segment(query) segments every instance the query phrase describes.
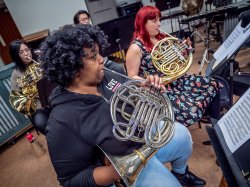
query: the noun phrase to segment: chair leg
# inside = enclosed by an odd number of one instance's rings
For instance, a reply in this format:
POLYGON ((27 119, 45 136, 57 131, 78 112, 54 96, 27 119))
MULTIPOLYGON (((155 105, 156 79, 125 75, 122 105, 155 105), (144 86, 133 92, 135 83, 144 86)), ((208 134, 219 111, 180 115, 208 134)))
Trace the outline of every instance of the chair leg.
POLYGON ((202 128, 200 120, 199 119, 198 123, 200 130, 202 128))
POLYGON ((36 131, 37 135, 40 135, 39 131, 35 128, 34 123, 34 121, 31 115, 28 115, 29 118, 33 126, 36 131))

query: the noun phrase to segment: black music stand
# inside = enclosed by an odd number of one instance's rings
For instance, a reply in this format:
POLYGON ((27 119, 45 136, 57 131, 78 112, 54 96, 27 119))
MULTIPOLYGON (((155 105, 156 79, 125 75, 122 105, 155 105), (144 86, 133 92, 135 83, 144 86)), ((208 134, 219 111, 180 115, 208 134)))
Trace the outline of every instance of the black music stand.
POLYGON ((220 143, 220 141, 217 135, 216 134, 214 127, 209 127, 211 126, 206 125, 206 130, 208 134, 210 140, 215 152, 217 160, 218 160, 220 167, 227 182, 227 184, 229 187, 233 187, 238 186, 236 179, 233 173, 232 169, 229 164, 229 162, 227 159, 222 147, 220 143))
POLYGON ((250 139, 249 139, 232 153, 229 148, 223 134, 222 130, 218 124, 218 121, 214 119, 211 119, 212 123, 212 127, 206 125, 206 129, 212 144, 222 171, 225 178, 229 187, 233 187, 237 186, 244 187, 250 187, 250 173, 245 171, 249 171, 249 158, 246 153, 249 152, 250 148, 250 139))
MULTIPOLYGON (((170 6, 171 2, 167 2, 169 15, 171 15, 171 11, 170 6)), ((171 28, 172 34, 173 32, 173 26, 172 17, 170 17, 171 28)))
MULTIPOLYGON (((250 21, 250 11, 244 11, 239 17, 241 24, 236 26, 236 27, 226 40, 224 42, 222 45, 230 45, 229 47, 234 48, 234 51, 230 51, 228 55, 226 52, 228 51, 226 51, 227 49, 221 51, 225 54, 227 54, 224 59, 217 59, 217 61, 221 60, 213 70, 214 63, 215 65, 216 60, 215 58, 210 62, 206 70, 206 75, 210 77, 210 76, 219 75, 222 71, 226 64, 229 64, 229 70, 230 74, 229 75, 230 95, 230 106, 234 105, 233 104, 233 85, 234 65, 234 59, 242 46, 250 40, 250 34, 247 39, 243 40, 242 43, 239 44, 234 46, 231 45, 235 42, 234 40, 238 32, 238 30, 236 29, 242 28, 243 33, 247 33, 246 32, 249 31, 250 21), (228 44, 229 43, 230 43, 232 44, 228 44)), ((224 46, 222 46, 217 50, 223 49, 224 46)))
MULTIPOLYGON (((172 19, 174 16, 175 15, 171 13, 171 8, 174 8, 179 6, 180 4, 180 0, 156 0, 155 5, 160 11, 163 11, 168 10, 168 11, 171 27, 172 34, 174 32, 173 29, 173 23, 172 19)), ((178 19, 179 21, 179 18, 178 19)))

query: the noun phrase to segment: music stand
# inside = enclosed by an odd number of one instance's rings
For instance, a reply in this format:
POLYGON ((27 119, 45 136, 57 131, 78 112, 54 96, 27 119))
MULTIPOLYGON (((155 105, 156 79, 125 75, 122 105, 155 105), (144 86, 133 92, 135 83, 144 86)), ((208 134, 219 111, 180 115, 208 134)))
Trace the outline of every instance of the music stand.
POLYGON ((250 37, 250 10, 244 12, 240 14, 239 19, 240 21, 232 32, 219 48, 213 55, 214 57, 206 70, 206 75, 210 77, 211 76, 215 75, 220 69, 222 67, 233 57, 235 56, 243 45, 249 41, 250 37))
MULTIPOLYGON (((229 187, 238 186, 237 181, 234 175, 231 167, 230 166, 229 161, 228 161, 223 149, 220 143, 220 141, 215 131, 214 127, 211 127, 207 125, 206 128, 206 130, 208 134, 210 140, 213 147, 218 161, 220 165, 220 167, 226 180, 229 187)), ((215 125, 215 122, 214 123, 215 125)))
POLYGON ((174 32, 173 29, 173 23, 171 13, 171 8, 174 8, 179 6, 180 4, 180 0, 156 0, 155 5, 161 12, 167 10, 168 10, 168 15, 169 13, 170 19, 171 29, 172 33, 174 32))
POLYGON ((250 11, 246 11, 239 15, 239 22, 233 31, 214 54, 213 57, 214 57, 209 63, 205 73, 209 77, 218 74, 225 65, 227 63, 229 63, 230 75, 229 84, 230 82, 230 102, 232 107, 233 101, 233 74, 234 72, 233 67, 234 59, 237 54, 242 46, 249 41, 250 37, 250 11))

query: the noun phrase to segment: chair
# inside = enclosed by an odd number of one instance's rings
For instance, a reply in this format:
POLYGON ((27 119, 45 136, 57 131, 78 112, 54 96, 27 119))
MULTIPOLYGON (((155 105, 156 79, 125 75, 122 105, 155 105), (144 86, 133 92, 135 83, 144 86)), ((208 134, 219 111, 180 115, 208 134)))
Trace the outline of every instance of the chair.
POLYGON ((37 87, 40 100, 41 104, 42 107, 44 108, 49 106, 49 99, 48 101, 49 96, 52 91, 57 85, 58 84, 52 83, 45 77, 43 78, 37 82, 37 87))
POLYGON ((35 114, 31 116, 31 120, 33 125, 37 132, 41 132, 44 136, 46 133, 45 128, 46 130, 47 122, 49 117, 50 111, 49 107, 49 103, 48 99, 51 92, 56 86, 56 84, 54 84, 47 80, 47 78, 43 78, 37 82, 37 87, 40 100, 42 108, 37 110, 35 114))
POLYGON ((222 85, 223 83, 223 88, 221 89, 220 94, 219 101, 215 101, 215 103, 210 106, 210 108, 205 111, 204 118, 207 120, 201 119, 199 122, 198 120, 199 128, 202 128, 201 123, 202 122, 206 122, 204 123, 210 122, 210 117, 214 118, 216 117, 211 114, 211 110, 215 110, 213 108, 213 106, 218 107, 219 104, 220 115, 219 113, 220 116, 224 115, 225 111, 226 111, 230 108, 231 104, 230 97, 230 88, 229 84, 227 80, 220 76, 217 75, 213 77, 213 78, 220 82, 222 85))

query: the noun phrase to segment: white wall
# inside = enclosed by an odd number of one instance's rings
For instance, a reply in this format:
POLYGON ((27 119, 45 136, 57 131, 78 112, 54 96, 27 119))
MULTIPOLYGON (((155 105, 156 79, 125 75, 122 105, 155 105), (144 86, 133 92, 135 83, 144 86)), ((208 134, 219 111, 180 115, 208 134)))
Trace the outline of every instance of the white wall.
POLYGON ((4 1, 14 20, 22 36, 34 33, 46 29, 50 29, 50 31, 55 30, 64 25, 73 23, 73 17, 76 12, 81 9, 88 10, 84 0, 26 0, 4 0, 4 1))

